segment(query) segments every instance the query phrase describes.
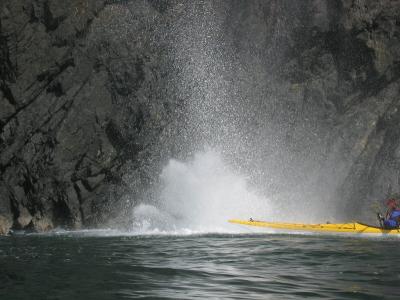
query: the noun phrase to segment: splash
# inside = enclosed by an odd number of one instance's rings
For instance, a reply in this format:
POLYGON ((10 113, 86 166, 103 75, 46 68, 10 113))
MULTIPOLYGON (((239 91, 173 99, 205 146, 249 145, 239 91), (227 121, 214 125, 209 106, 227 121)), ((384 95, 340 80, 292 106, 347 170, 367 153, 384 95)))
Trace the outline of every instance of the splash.
POLYGON ((268 200, 260 196, 250 188, 245 177, 237 173, 224 161, 222 156, 214 150, 197 153, 191 161, 185 162, 171 159, 160 175, 163 186, 158 205, 140 205, 134 209, 133 217, 136 221, 134 231, 171 232, 189 233, 194 232, 233 232, 241 229, 227 222, 229 218, 248 218, 265 219, 271 212, 268 200))
MULTIPOLYGON (((329 170, 321 170, 325 158, 320 137, 324 135, 313 127, 317 124, 309 113, 304 118, 302 100, 296 101, 299 93, 275 78, 275 70, 282 68, 280 62, 284 62, 285 44, 280 37, 292 31, 291 25, 280 26, 278 22, 265 25, 265 14, 259 14, 259 7, 235 7, 228 3, 215 1, 200 1, 195 3, 183 2, 173 8, 182 12, 177 18, 172 18, 166 31, 169 35, 168 52, 170 62, 174 67, 169 86, 184 103, 179 120, 180 124, 172 141, 177 151, 167 152, 166 156, 185 157, 189 153, 197 153, 191 161, 171 160, 161 173, 162 190, 156 204, 143 204, 136 207, 132 218, 136 223, 135 230, 150 231, 189 231, 204 232, 229 231, 233 227, 226 221, 231 218, 247 219, 251 217, 256 219, 304 223, 334 221, 335 202, 330 197, 335 186, 330 179, 329 170), (252 16, 251 22, 241 22, 243 9, 248 9, 247 14, 252 16), (201 151, 206 147, 222 150, 201 151), (264 32, 260 35, 252 35, 256 32, 264 32), (237 31, 237 19, 240 25, 237 31), (253 38, 247 38, 250 32, 253 38)), ((276 5, 266 3, 261 10, 275 12, 276 5)))

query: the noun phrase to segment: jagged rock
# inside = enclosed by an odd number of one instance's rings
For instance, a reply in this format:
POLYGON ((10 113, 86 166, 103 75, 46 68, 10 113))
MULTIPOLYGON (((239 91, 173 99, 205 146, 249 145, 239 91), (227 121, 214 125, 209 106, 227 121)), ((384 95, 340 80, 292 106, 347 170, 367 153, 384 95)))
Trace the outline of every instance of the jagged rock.
POLYGON ((91 190, 93 190, 97 187, 103 182, 105 178, 105 174, 99 174, 99 175, 92 177, 88 177, 87 180, 89 186, 91 190))
POLYGON ((19 213, 19 216, 17 220, 18 227, 21 228, 25 228, 31 223, 32 219, 32 217, 28 210, 24 207, 22 206, 18 209, 19 213))
POLYGON ((37 215, 32 220, 33 230, 37 232, 45 232, 54 229, 54 225, 52 221, 47 216, 37 215))
POLYGON ((12 222, 10 217, 8 216, 6 216, 0 215, 0 235, 4 235, 8 234, 12 226, 12 222))
POLYGON ((9 192, 7 188, 4 183, 0 181, 0 235, 4 235, 8 233, 11 228, 13 224, 12 219, 12 213, 10 205, 9 196, 9 192))

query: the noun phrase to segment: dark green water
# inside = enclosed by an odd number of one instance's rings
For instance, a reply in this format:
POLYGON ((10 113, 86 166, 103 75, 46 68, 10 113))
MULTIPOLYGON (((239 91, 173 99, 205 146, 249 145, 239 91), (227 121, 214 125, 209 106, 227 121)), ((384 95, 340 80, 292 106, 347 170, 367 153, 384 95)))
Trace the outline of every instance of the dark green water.
POLYGON ((138 298, 157 299, 226 299, 301 299, 305 298, 326 299, 400 299, 400 240, 396 238, 371 238, 301 235, 199 235, 177 236, 100 236, 68 233, 61 235, 39 235, 8 237, 0 237, 0 299, 134 299, 138 298))

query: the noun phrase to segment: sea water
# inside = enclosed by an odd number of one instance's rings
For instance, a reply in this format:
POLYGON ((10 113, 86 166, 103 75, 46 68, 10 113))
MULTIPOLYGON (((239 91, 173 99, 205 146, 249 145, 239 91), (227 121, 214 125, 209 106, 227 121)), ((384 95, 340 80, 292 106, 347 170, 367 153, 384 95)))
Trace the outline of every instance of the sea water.
POLYGON ((400 275, 399 240, 395 238, 317 235, 279 234, 139 234, 125 233, 113 231, 84 231, 4 237, 0 237, 0 299, 191 299, 400 299, 400 275))

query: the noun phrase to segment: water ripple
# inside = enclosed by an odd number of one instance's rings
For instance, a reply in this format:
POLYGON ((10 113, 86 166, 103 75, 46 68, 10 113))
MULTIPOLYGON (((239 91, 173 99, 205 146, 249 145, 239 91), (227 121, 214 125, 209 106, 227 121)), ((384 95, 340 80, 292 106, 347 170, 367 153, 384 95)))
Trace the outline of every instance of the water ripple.
POLYGON ((197 299, 211 298, 217 299, 398 299, 400 295, 400 258, 394 254, 398 252, 398 239, 366 239, 311 235, 242 235, 220 234, 176 236, 159 235, 145 236, 90 236, 68 233, 61 235, 36 235, 0 238, 0 299, 197 299))

